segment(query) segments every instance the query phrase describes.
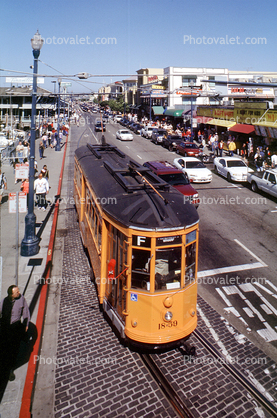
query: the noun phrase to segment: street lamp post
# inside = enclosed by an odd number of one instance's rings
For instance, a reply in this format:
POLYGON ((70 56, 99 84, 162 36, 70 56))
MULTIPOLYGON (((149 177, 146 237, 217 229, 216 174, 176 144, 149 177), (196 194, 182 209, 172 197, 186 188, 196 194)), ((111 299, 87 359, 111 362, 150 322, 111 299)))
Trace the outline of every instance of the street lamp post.
POLYGON ((191 91, 191 140, 193 137, 193 91, 194 83, 192 82, 190 83, 191 91))
POLYGON ((150 90, 150 113, 149 111, 150 115, 149 120, 151 124, 152 121, 152 105, 151 96, 152 90, 150 90))
POLYGON ((38 59, 40 54, 40 50, 43 44, 43 40, 40 35, 38 30, 32 39, 31 38, 31 43, 33 51, 34 62, 33 75, 32 109, 31 122, 30 154, 29 163, 29 193, 28 212, 25 218, 25 234, 21 244, 21 256, 31 256, 36 255, 39 251, 39 238, 36 236, 35 231, 36 217, 34 213, 34 173, 35 150, 36 128, 36 108, 37 86, 37 81, 38 59))
POLYGON ((61 151, 60 142, 60 108, 60 92, 61 80, 59 77, 58 82, 58 112, 57 129, 57 135, 56 142, 55 151, 61 151))

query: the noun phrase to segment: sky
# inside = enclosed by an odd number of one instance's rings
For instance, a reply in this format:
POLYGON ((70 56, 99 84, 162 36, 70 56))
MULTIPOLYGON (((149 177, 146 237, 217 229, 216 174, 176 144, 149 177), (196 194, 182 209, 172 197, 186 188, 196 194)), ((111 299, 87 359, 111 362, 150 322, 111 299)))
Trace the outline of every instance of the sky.
MULTIPOLYGON (((97 91, 101 85, 126 78, 141 68, 190 67, 225 68, 232 70, 259 71, 277 71, 277 60, 276 47, 277 33, 276 26, 277 0, 166 0, 100 0, 56 1, 51 0, 34 2, 29 0, 2 0, 0 34, 1 38, 0 51, 0 68, 11 71, 0 71, 0 87, 9 86, 5 81, 6 76, 22 76, 17 71, 24 73, 32 72, 33 57, 30 40, 38 29, 44 40, 39 59, 38 73, 52 76, 73 75, 85 72, 94 75, 85 82, 63 79, 72 83, 68 91, 83 92, 97 91)), ((53 91, 55 78, 48 77, 42 87, 53 91)))

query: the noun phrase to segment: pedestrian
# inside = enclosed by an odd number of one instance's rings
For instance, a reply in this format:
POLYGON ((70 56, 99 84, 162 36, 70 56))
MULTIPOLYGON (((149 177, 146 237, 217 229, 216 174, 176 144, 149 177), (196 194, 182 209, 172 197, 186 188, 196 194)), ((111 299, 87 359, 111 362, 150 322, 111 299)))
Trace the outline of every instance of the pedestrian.
POLYGON ((35 180, 34 185, 36 196, 37 205, 39 210, 41 209, 45 212, 47 205, 46 198, 46 194, 48 194, 49 190, 49 184, 47 180, 43 177, 43 173, 40 172, 38 178, 35 180))
POLYGON ((2 203, 3 193, 4 195, 4 190, 8 189, 7 188, 7 180, 4 173, 1 173, 1 168, 0 170, 0 204, 2 203))
POLYGON ((50 147, 53 148, 56 146, 56 141, 55 130, 53 130, 51 134, 51 140, 50 147))
POLYGON ((46 178, 46 179, 49 183, 49 171, 47 167, 47 165, 44 165, 41 171, 41 174, 42 172, 44 178, 46 178))
POLYGON ((271 157, 271 164, 272 168, 276 168, 277 166, 277 156, 275 152, 271 157))
POLYGON ((231 157, 232 155, 233 157, 234 153, 235 149, 236 151, 236 145, 233 139, 232 139, 229 144, 228 149, 231 157))
POLYGON ((40 141, 39 147, 39 151, 40 159, 43 159, 44 150, 44 146, 43 141, 40 141))
POLYGON ((43 141, 44 148, 47 148, 47 140, 48 138, 46 133, 45 131, 42 137, 42 141, 43 141))
POLYGON ((29 178, 25 179, 24 180, 23 178, 22 183, 20 188, 22 192, 26 193, 27 201, 27 206, 28 208, 29 198, 29 178))
POLYGON ((20 164, 23 164, 23 155, 24 147, 21 141, 20 140, 16 148, 17 157, 20 164))
POLYGON ((0 310, 1 317, 0 321, 1 325, 1 352, 5 360, 5 364, 10 372, 9 379, 11 381, 15 379, 14 370, 20 346, 20 343, 27 331, 29 326, 30 316, 28 305, 24 297, 20 293, 18 286, 12 285, 7 289, 8 296, 1 301, 0 310), (23 322, 20 321, 22 317, 23 322))
POLYGON ((223 152, 224 142, 222 138, 218 145, 219 155, 221 158, 223 154, 223 152))

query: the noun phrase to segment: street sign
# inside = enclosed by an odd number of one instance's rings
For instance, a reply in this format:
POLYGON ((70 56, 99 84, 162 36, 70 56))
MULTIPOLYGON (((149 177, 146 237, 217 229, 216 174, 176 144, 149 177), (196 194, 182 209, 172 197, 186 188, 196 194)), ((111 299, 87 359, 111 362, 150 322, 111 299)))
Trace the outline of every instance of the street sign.
POLYGON ((28 179, 29 175, 29 164, 16 164, 15 167, 15 180, 22 179, 28 179))
POLYGON ((66 82, 61 82, 61 86, 64 87, 71 87, 72 85, 72 83, 66 82))
MULTIPOLYGON (((24 84, 33 84, 33 77, 6 77, 5 81, 7 82, 5 83, 9 83, 24 84)), ((42 77, 37 77, 37 84, 44 84, 44 78, 42 77)))
MULTIPOLYGON (((19 200, 18 198, 19 204, 19 213, 23 213, 27 212, 27 194, 24 192, 19 192, 19 200)), ((16 213, 16 192, 12 192, 14 193, 9 193, 9 213, 16 213)))

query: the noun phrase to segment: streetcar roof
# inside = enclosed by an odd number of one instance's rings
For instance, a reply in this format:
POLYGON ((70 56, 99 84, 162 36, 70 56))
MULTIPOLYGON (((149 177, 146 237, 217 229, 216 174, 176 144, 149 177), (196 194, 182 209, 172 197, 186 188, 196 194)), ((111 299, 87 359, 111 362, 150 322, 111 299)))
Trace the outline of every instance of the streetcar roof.
POLYGON ((82 169, 84 175, 98 199, 103 211, 116 220, 126 226, 151 230, 156 229, 181 228, 190 226, 198 222, 199 218, 198 214, 194 206, 187 201, 181 193, 166 183, 147 168, 142 166, 125 154, 124 154, 116 147, 108 144, 100 145, 92 145, 88 144, 79 148, 75 152, 75 156, 82 169))

